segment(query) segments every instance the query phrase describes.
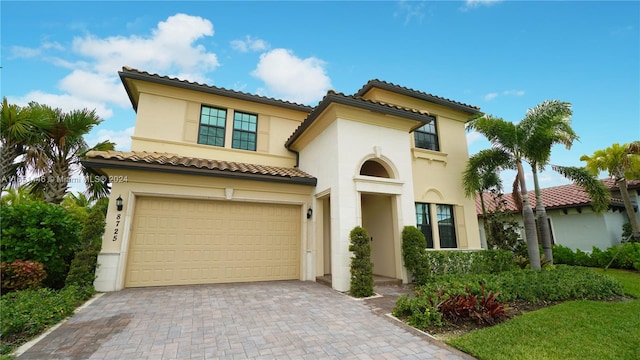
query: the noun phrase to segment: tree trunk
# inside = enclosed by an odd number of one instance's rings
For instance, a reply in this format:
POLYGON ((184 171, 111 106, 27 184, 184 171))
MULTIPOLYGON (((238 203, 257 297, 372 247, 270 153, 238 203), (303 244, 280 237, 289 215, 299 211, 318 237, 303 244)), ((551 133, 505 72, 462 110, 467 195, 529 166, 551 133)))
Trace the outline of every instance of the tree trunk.
POLYGON ((534 215, 528 199, 528 195, 524 176, 524 172, 521 160, 516 160, 517 166, 517 175, 519 179, 522 197, 522 213, 529 258, 531 268, 537 270, 541 269, 539 249, 534 215))
POLYGON ((534 182, 534 186, 536 197, 536 212, 537 226, 540 236, 545 260, 552 264, 553 264, 553 256, 551 242, 551 234, 549 226, 548 217, 542 199, 540 186, 539 185, 537 169, 535 165, 532 165, 532 169, 534 182))
POLYGON ((70 170, 68 164, 55 162, 53 165, 45 184, 44 195, 44 199, 46 203, 60 204, 62 201, 67 191, 70 173, 70 170))
POLYGON ((17 179, 15 178, 17 175, 14 165, 15 159, 18 157, 19 153, 15 147, 10 145, 4 145, 0 150, 1 165, 0 172, 0 190, 4 190, 13 183, 17 183, 17 179))
POLYGON ((632 235, 636 241, 640 241, 640 225, 634 211, 632 203, 631 203, 627 187, 626 179, 623 177, 619 177, 621 178, 616 178, 616 182, 620 190, 625 208, 632 230, 632 235))
POLYGON ((485 240, 486 248, 489 249, 489 241, 488 241, 490 233, 487 214, 485 205, 484 196, 484 191, 481 191, 480 194, 481 205, 483 221, 483 225, 485 233, 485 240))

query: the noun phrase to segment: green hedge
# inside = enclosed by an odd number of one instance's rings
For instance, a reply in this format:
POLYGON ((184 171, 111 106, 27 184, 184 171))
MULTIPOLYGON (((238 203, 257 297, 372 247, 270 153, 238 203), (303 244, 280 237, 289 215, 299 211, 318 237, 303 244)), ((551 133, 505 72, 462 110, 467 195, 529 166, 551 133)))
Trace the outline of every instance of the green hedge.
POLYGON ((73 314, 74 310, 93 295, 93 289, 74 286, 69 286, 57 291, 45 288, 13 292, 2 296, 0 300, 0 309, 2 309, 2 320, 0 324, 0 339, 2 343, 0 354, 6 354, 10 352, 16 347, 24 343, 56 323, 73 314))
POLYGON ((80 245, 79 238, 82 227, 80 223, 61 206, 35 201, 30 201, 23 203, 0 207, 0 222, 2 242, 0 246, 2 261, 10 263, 17 259, 37 261, 43 264, 48 275, 43 282, 45 286, 57 289, 64 287, 65 281, 73 255, 80 245))
POLYGON ((560 245, 553 245, 554 262, 557 264, 563 264, 579 266, 596 267, 604 268, 611 263, 609 267, 619 269, 640 270, 640 243, 631 242, 615 246, 610 247, 604 251, 596 247, 593 247, 591 253, 587 253, 578 249, 574 251, 567 247, 560 245))
POLYGON ((351 265, 350 270, 351 274, 350 283, 350 295, 357 297, 367 297, 374 294, 373 265, 371 261, 371 251, 370 238, 367 232, 364 228, 357 226, 350 233, 350 242, 349 251, 353 252, 353 256, 351 259, 351 265))

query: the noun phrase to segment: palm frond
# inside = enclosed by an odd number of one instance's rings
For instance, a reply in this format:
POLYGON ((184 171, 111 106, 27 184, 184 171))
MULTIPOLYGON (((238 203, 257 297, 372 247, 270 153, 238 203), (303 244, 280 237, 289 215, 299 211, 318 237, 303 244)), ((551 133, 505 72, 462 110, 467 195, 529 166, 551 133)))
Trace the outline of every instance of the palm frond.
POLYGON ((608 208, 611 201, 611 196, 609 191, 606 186, 585 168, 568 166, 551 165, 554 170, 583 188, 591 198, 591 204, 595 213, 600 214, 604 213, 608 208))

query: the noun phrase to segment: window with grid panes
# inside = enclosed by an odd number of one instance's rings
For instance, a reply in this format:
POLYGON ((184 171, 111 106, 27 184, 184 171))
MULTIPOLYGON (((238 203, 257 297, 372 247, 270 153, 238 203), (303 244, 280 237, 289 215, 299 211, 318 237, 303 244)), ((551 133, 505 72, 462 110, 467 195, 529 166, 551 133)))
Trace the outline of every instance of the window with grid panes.
POLYGON ((198 138, 198 143, 201 144, 223 147, 225 138, 226 109, 221 109, 202 105, 201 110, 198 138))
POLYGON ((457 246, 454 217, 453 212, 453 205, 448 205, 436 204, 436 216, 438 224, 440 243, 440 248, 456 248, 457 246))
POLYGON ((234 114, 233 134, 232 143, 232 148, 238 149, 256 151, 257 115, 239 112, 237 110, 234 114))
POLYGON ((430 122, 415 130, 414 133, 415 146, 418 148, 428 149, 430 150, 439 151, 439 147, 437 130, 436 125, 436 118, 431 116, 430 118, 431 120, 430 122))
POLYGON ((429 208, 429 203, 415 203, 416 211, 416 220, 417 228, 422 232, 425 237, 427 244, 427 248, 434 248, 429 208))

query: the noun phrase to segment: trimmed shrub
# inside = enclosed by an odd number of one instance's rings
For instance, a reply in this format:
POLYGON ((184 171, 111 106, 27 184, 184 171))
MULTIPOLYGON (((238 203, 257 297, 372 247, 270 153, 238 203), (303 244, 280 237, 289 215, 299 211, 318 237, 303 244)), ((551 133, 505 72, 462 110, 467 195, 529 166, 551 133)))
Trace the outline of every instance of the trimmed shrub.
POLYGON ((355 297, 366 297, 374 294, 373 267, 371 260, 371 248, 369 235, 364 228, 357 226, 350 233, 350 242, 349 251, 353 252, 353 256, 351 259, 351 267, 350 294, 355 297))
POLYGON ((625 269, 631 269, 640 270, 640 243, 629 242, 619 245, 610 247, 605 251, 599 249, 593 246, 592 253, 587 253, 577 249, 575 252, 568 248, 561 245, 553 245, 554 261, 559 264, 563 264, 579 266, 594 267, 599 267, 603 268, 609 265, 610 268, 625 269))
POLYGON ((46 278, 46 271, 45 271, 42 263, 31 261, 14 260, 12 263, 0 263, 1 289, 3 294, 9 292, 18 290, 33 289, 39 287, 44 279, 46 278))
POLYGON ((428 279, 429 270, 428 266, 428 262, 425 261, 425 258, 427 243, 425 238, 421 231, 414 226, 404 226, 402 233, 402 254, 405 267, 411 274, 415 283, 422 283, 428 279))
POLYGON ((74 259, 71 263, 69 272, 66 279, 66 285, 76 285, 86 287, 92 287, 95 279, 95 272, 97 265, 97 257, 101 249, 102 241, 102 237, 105 227, 105 216, 101 208, 95 207, 90 210, 81 233, 81 246, 80 250, 76 252, 74 259))
POLYGON ((0 214, 2 242, 0 246, 2 257, 2 261, 11 262, 17 259, 37 261, 43 264, 47 274, 43 284, 48 287, 58 289, 64 286, 66 276, 74 253, 79 247, 79 237, 81 226, 65 209, 58 205, 43 203, 36 200, 23 203, 0 207, 0 214))
POLYGON ((480 251, 429 251, 425 252, 425 260, 428 264, 429 272, 430 277, 442 275, 485 274, 497 273, 516 269, 513 252, 506 250, 482 250, 480 251))

